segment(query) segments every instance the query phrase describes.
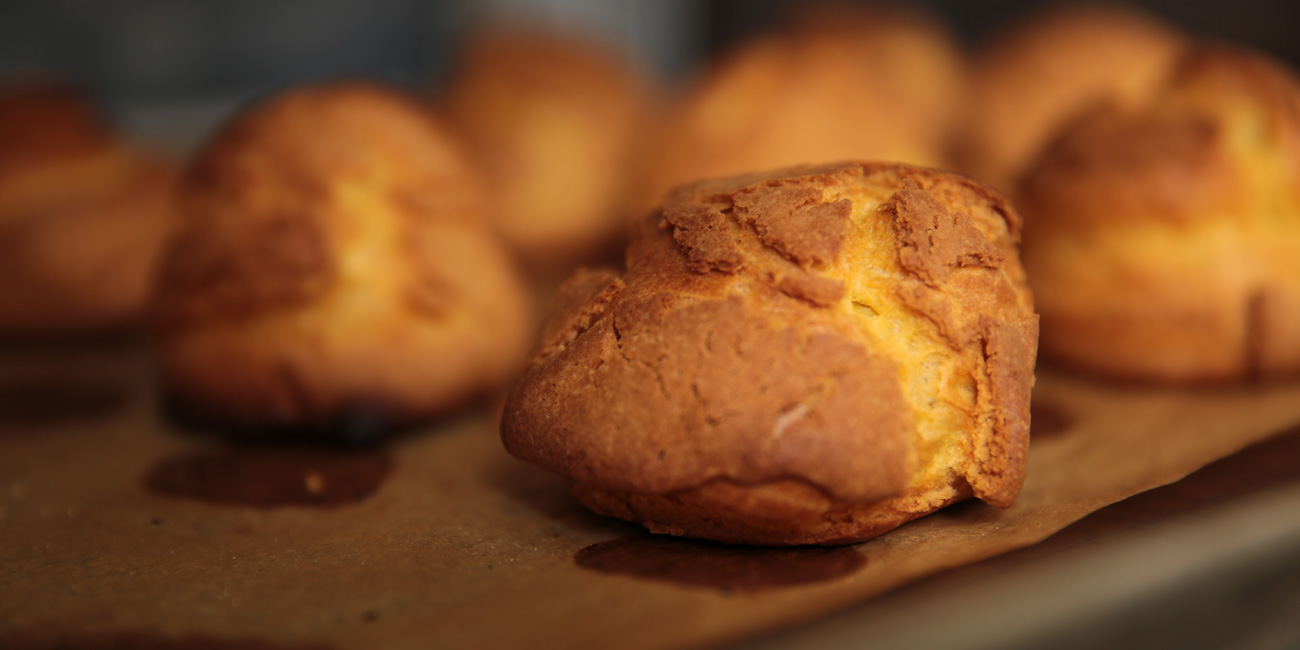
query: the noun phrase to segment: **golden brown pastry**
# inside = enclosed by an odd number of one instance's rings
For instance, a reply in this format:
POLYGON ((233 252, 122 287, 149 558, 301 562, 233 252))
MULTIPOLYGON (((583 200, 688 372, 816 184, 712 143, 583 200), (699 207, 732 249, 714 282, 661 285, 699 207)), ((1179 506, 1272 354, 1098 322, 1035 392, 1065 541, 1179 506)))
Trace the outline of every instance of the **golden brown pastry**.
POLYGON ((70 87, 46 82, 17 85, 0 89, 0 332, 27 334, 74 333, 125 325, 143 315, 155 261, 171 221, 171 194, 174 171, 169 163, 136 149, 113 134, 86 97, 70 87))
POLYGON ((575 262, 590 258, 624 233, 622 215, 634 145, 649 111, 649 92, 636 70, 612 52, 576 38, 537 32, 501 31, 482 34, 473 39, 443 97, 443 106, 453 129, 467 141, 471 155, 485 173, 495 205, 493 225, 532 266, 570 270, 575 262))
POLYGON ((813 12, 799 18, 788 29, 751 40, 713 66, 671 110, 658 127, 638 176, 636 219, 658 206, 667 190, 680 183, 799 164, 818 164, 847 159, 887 160, 934 166, 947 166, 946 147, 961 107, 965 78, 964 61, 949 34, 938 24, 921 16, 879 10, 842 10, 813 12))
POLYGON ((1140 98, 1164 75, 1185 44, 1185 37, 1170 27, 1136 9, 1113 5, 1078 5, 1055 8, 1012 26, 994 37, 976 57, 971 76, 971 95, 965 107, 965 122, 957 151, 961 169, 1008 192, 1017 176, 1065 121, 1098 103, 1140 98))
POLYGON ((166 390, 185 412, 253 428, 319 429, 360 412, 375 414, 390 424, 441 413, 501 383, 515 367, 531 334, 528 299, 503 247, 485 229, 478 185, 445 133, 418 104, 394 91, 357 82, 293 89, 245 112, 221 130, 196 158, 181 187, 182 228, 166 252, 157 315, 158 355, 166 390))
POLYGON ((1004 508, 1016 500, 1025 468, 1037 322, 1016 250, 1020 219, 1001 196, 963 177, 902 164, 841 163, 705 182, 677 189, 631 244, 626 275, 586 270, 571 278, 525 372, 507 401, 501 428, 510 453, 568 477, 578 498, 596 512, 642 523, 655 532, 762 545, 849 543, 864 540, 970 495, 1004 508))
POLYGON ((1124 378, 1173 381, 1224 380, 1297 373, 1300 366, 1300 82, 1292 73, 1254 53, 1207 46, 1186 53, 1146 103, 1100 107, 1068 126, 1024 178, 1020 190, 1027 219, 1025 261, 1043 317, 1043 354, 1083 369, 1124 378))

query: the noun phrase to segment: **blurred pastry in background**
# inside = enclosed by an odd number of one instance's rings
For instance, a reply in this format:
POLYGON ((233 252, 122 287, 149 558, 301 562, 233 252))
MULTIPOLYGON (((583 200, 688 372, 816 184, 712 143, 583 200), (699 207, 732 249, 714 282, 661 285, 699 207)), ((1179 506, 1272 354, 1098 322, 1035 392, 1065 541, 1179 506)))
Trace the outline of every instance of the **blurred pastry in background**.
POLYGON ((481 186, 444 130, 415 99, 374 84, 338 83, 290 90, 244 112, 219 131, 191 165, 180 187, 181 227, 165 254, 156 313, 157 353, 166 394, 180 413, 255 431, 299 430, 313 435, 370 436, 374 431, 348 431, 349 422, 377 422, 375 430, 448 411, 502 384, 515 369, 531 337, 530 302, 506 250, 485 227, 481 186))
POLYGON ((564 287, 532 360, 506 402, 502 438, 509 452, 569 478, 576 496, 596 512, 641 523, 653 532, 763 545, 840 544, 864 540, 971 495, 1002 508, 1014 503, 1024 479, 1037 321, 1016 249, 1021 221, 998 194, 962 176, 899 164, 841 163, 819 167, 800 167, 681 186, 668 197, 661 213, 645 220, 628 253, 628 272, 580 271, 564 287))
POLYGON ((657 206, 668 189, 680 183, 800 164, 814 164, 847 159, 898 161, 928 166, 948 167, 946 151, 964 96, 965 62, 953 39, 942 25, 924 16, 881 9, 842 8, 816 10, 799 15, 788 28, 751 39, 719 60, 687 90, 658 127, 639 171, 635 205, 637 218, 657 206))
POLYGON ((144 314, 157 257, 172 220, 171 200, 175 170, 170 162, 146 152, 114 133, 89 99, 75 87, 43 80, 0 87, 0 333, 23 335, 70 334, 114 328, 138 321, 144 314))
POLYGON ((1161 80, 1187 41, 1177 30, 1134 8, 1101 4, 1060 6, 1015 23, 986 39, 986 44, 975 56, 971 72, 970 96, 954 153, 962 170, 1009 193, 1014 188, 1014 180, 1060 126, 1076 114, 1103 101, 1137 101, 1161 80))
POLYGON ((1290 375, 1300 372, 1300 82, 1293 72, 1256 53, 1222 47, 1198 47, 1183 55, 1148 100, 1097 107, 1065 127, 1023 178, 1019 192, 1027 221, 1024 258, 1042 318, 1042 355, 1094 373, 1141 380, 1195 381, 1290 375))
POLYGON ((492 225, 531 267, 569 272, 574 264, 596 258, 625 234, 624 204, 634 148, 651 110, 651 92, 642 75, 614 51, 575 36, 505 29, 479 33, 471 39, 439 101, 452 129, 467 143, 470 154, 485 175, 493 202, 492 225))

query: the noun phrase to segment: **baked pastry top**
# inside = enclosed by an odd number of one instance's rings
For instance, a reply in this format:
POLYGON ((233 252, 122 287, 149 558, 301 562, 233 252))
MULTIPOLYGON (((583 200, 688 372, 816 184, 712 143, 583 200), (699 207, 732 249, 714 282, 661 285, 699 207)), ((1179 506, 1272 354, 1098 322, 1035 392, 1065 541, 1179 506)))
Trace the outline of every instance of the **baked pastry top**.
POLYGON ((138 149, 113 133, 88 97, 72 86, 51 82, 30 82, 0 89, 0 331, 24 334, 73 333, 125 325, 144 315, 155 260, 171 223, 171 196, 174 173, 171 163, 138 149))
POLYGON ((384 419, 400 422, 448 410, 504 381, 521 357, 530 331, 530 302, 504 248, 487 232, 480 186, 442 128, 413 100, 379 85, 338 83, 290 90, 248 110, 224 127, 197 157, 184 180, 181 196, 184 224, 169 246, 161 275, 156 321, 160 364, 169 394, 187 408, 227 422, 269 428, 323 426, 358 408, 381 410, 384 419))
POLYGON ((1154 17, 1130 7, 1114 5, 1077 5, 1052 8, 1008 27, 991 37, 976 55, 971 68, 971 94, 964 107, 964 122, 955 152, 961 169, 1010 193, 1016 179, 1063 124, 1099 103, 1137 101, 1157 85, 1189 41, 1184 35, 1154 17))
POLYGON ((666 113, 655 129, 638 173, 635 219, 659 206, 667 190, 680 183, 801 164, 817 164, 846 159, 886 160, 933 166, 948 166, 947 146, 963 102, 966 72, 964 58, 945 27, 927 16, 897 11, 838 8, 804 12, 780 30, 751 39, 713 64, 666 113))
POLYGON ((481 33, 471 39, 439 101, 451 127, 466 142, 473 161, 483 170, 493 200, 492 221, 495 229, 532 267, 572 269, 575 263, 590 258, 625 233, 624 204, 632 160, 646 120, 652 111, 652 96, 647 83, 630 63, 598 44, 575 37, 536 31, 499 30, 481 33))
POLYGON ((1253 52, 1205 45, 1184 54, 1145 102, 1100 106, 1067 126, 1021 181, 1019 194, 1028 220, 1024 256, 1043 317, 1043 354, 1083 369, 1124 378, 1179 381, 1226 380, 1300 372, 1300 185, 1300 81, 1291 71, 1253 52))
POLYGON ((568 282, 528 367, 507 401, 501 432, 508 451, 569 478, 578 497, 597 511, 645 523, 653 531, 757 544, 845 543, 871 537, 970 494, 1004 508, 1013 502, 1023 479, 1037 322, 1016 250, 1020 220, 1002 197, 964 177, 904 165, 844 163, 702 182, 675 190, 632 242, 625 276, 606 271, 581 271, 568 282))

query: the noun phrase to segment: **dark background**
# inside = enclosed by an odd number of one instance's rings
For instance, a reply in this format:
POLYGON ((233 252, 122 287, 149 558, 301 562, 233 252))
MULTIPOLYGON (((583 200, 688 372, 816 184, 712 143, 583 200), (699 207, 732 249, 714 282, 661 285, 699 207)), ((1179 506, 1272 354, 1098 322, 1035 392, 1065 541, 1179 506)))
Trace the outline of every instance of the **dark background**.
MULTIPOLYGON (((0 0, 0 78, 37 72, 57 73, 85 83, 123 121, 166 131, 169 119, 179 131, 223 114, 231 106, 289 84, 342 76, 379 78, 421 90, 433 89, 450 64, 458 39, 477 23, 499 19, 531 22, 603 36, 666 80, 683 79, 701 60, 745 35, 770 24, 799 3, 785 0, 464 0, 456 2, 421 0, 0 0)), ((1181 2, 1177 0, 1149 0, 1133 3, 1200 37, 1247 42, 1295 65, 1300 62, 1300 4, 1260 0, 1224 2, 1181 2)), ((999 26, 1046 4, 1024 0, 986 2, 936 1, 895 3, 926 9, 946 20, 967 45, 973 46, 999 26)))

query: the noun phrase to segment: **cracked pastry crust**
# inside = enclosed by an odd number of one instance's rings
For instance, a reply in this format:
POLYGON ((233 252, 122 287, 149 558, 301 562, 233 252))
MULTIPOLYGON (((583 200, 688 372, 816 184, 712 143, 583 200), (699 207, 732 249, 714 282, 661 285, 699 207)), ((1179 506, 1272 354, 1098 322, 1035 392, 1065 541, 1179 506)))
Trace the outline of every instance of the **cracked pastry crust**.
POLYGON ((483 33, 473 39, 440 101, 450 126, 465 140, 473 160, 484 173, 494 199, 492 226, 532 267, 570 272, 576 263, 594 257, 626 233, 624 196, 639 132, 650 112, 650 92, 632 64, 592 42, 536 31, 507 30, 483 33))
POLYGON ((668 190, 681 183, 802 164, 817 164, 846 159, 884 160, 939 167, 949 167, 947 148, 965 98, 966 68, 964 58, 945 26, 925 15, 884 8, 823 7, 798 14, 788 28, 751 39, 713 65, 660 121, 638 171, 634 218, 639 219, 659 206, 668 190))
POLYGON ((57 334, 99 330, 128 324, 144 316, 154 266, 172 220, 172 189, 175 173, 170 163, 138 150, 114 135, 85 96, 69 87, 42 81, 0 89, 0 332, 23 334, 57 334))
POLYGON ((1300 373, 1300 195, 1300 78, 1257 54, 1218 47, 1201 47, 1184 54, 1149 100, 1137 105, 1100 107, 1070 124, 1020 183, 1021 206, 1028 218, 1023 255, 1043 317, 1043 355, 1087 371, 1127 379, 1163 381, 1220 381, 1300 373))
POLYGON ((358 83, 343 83, 292 90, 248 111, 226 126, 198 156, 182 183, 181 200, 183 226, 171 242, 162 269, 156 317, 158 356, 168 394, 186 411, 230 424, 272 429, 325 427, 357 410, 377 411, 387 423, 403 422, 447 411, 503 382, 525 353, 530 330, 529 301, 504 249, 485 229, 479 188, 443 130, 414 101, 386 88, 358 83))
POLYGON ((570 478, 575 495, 594 511, 642 523, 655 532, 765 545, 848 543, 867 539, 969 495, 1004 508, 1014 502, 1024 478, 1037 321, 1016 249, 1021 222, 998 194, 964 177, 905 165, 842 163, 697 183, 674 190, 659 213, 646 221, 628 251, 628 272, 580 271, 567 282, 528 367, 506 402, 502 438, 510 453, 570 478))
POLYGON ((955 149, 961 170, 1010 193, 1018 176, 1063 125, 1080 112, 1102 102, 1132 101, 1149 93, 1187 45, 1187 39, 1175 29, 1134 8, 1115 5, 1058 6, 1016 25, 993 37, 977 55, 971 68, 971 93, 965 105, 964 124, 955 149))

